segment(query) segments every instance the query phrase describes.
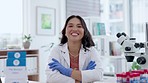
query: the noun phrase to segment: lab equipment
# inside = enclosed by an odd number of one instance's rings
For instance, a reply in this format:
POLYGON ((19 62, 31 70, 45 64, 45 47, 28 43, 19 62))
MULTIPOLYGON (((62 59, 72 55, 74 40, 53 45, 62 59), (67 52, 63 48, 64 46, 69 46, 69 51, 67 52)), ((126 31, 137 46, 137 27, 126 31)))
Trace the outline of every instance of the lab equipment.
POLYGON ((148 25, 146 22, 146 42, 138 43, 136 42, 136 38, 132 38, 127 36, 125 33, 118 33, 117 35, 118 39, 117 42, 123 47, 123 51, 125 55, 127 62, 128 62, 127 65, 129 65, 129 63, 133 62, 135 56, 137 57, 136 62, 141 66, 142 70, 138 70, 132 71, 129 73, 127 73, 126 80, 126 82, 135 83, 148 83, 148 25), (145 52, 140 52, 140 49, 143 48, 145 49, 145 52))
POLYGON ((148 75, 148 69, 143 69, 145 70, 136 70, 125 72, 120 73, 116 74, 117 82, 118 83, 148 83, 147 77, 148 75))
POLYGON ((138 43, 136 42, 136 38, 131 38, 124 33, 118 33, 117 35, 118 39, 117 42, 123 47, 123 51, 125 55, 127 62, 133 62, 135 55, 137 57, 136 61, 140 66, 141 64, 141 68, 143 69, 147 69, 148 67, 148 25, 146 22, 146 42, 138 43), (145 52, 139 52, 141 48, 145 48, 145 52))
POLYGON ((123 32, 124 33, 119 33, 117 34, 118 40, 117 41, 123 48, 124 53, 127 60, 127 62, 133 62, 135 55, 137 55, 138 54, 139 56, 139 53, 135 53, 141 48, 144 48, 144 44, 142 43, 136 43, 136 38, 130 38, 123 32))
POLYGON ((117 83, 123 83, 123 75, 121 74, 116 74, 117 79, 117 83))
POLYGON ((2 83, 1 78, 0 79, 0 83, 2 83))

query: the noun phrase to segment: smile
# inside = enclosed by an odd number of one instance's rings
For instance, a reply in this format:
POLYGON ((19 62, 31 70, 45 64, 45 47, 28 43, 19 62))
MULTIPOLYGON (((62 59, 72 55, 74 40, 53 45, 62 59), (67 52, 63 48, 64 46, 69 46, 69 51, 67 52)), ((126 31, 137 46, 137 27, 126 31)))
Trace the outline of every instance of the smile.
POLYGON ((75 36, 80 35, 77 33, 73 33, 70 35, 75 36))

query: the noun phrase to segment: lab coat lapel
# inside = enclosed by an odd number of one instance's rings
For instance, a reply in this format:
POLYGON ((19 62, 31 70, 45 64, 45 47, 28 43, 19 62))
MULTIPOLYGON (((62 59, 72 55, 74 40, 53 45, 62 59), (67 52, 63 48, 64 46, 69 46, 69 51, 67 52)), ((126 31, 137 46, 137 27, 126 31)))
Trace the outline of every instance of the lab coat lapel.
POLYGON ((67 43, 63 45, 61 49, 61 54, 67 63, 70 68, 70 61, 69 54, 68 50, 67 43))
MULTIPOLYGON (((83 67, 85 63, 87 56, 88 58, 87 54, 88 56, 87 50, 85 53, 85 50, 82 45, 80 50, 79 57, 79 68, 80 70, 84 68, 83 67)), ((63 45, 61 49, 61 54, 67 63, 70 68, 70 62, 69 53, 67 45, 67 43, 63 45)))
POLYGON ((79 65, 80 69, 79 67, 80 70, 84 68, 83 67, 85 63, 87 56, 87 50, 85 53, 84 48, 81 47, 79 58, 79 65))

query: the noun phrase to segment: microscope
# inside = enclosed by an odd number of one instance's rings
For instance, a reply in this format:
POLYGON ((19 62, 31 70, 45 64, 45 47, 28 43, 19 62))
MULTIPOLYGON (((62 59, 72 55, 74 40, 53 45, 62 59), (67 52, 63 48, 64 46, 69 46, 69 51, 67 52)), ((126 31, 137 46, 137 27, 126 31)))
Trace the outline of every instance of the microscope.
MULTIPOLYGON (((118 37, 117 42, 123 47, 123 51, 126 59, 128 63, 129 62, 133 62, 133 61, 136 55, 137 58, 136 61, 140 66, 141 64, 141 68, 144 69, 148 68, 148 43, 147 42, 143 43, 138 43, 136 42, 136 38, 131 38, 128 36, 123 32, 124 33, 117 33, 116 37, 117 36, 118 37), (139 52, 141 48, 145 48, 145 52, 144 53, 140 52, 139 52)), ((148 27, 147 30, 148 32, 148 27)))

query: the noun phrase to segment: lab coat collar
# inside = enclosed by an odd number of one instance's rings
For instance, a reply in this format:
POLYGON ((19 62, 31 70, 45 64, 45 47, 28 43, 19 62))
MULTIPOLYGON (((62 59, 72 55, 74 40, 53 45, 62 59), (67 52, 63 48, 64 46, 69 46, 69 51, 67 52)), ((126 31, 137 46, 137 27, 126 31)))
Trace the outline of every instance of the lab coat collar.
POLYGON ((79 62, 79 69, 83 69, 83 66, 85 62, 87 57, 88 57, 87 54, 88 56, 87 50, 86 52, 84 48, 82 49, 80 49, 79 62))
POLYGON ((70 60, 68 48, 67 43, 63 45, 62 45, 60 49, 63 57, 64 57, 65 61, 67 62, 69 67, 70 67, 70 60))
MULTIPOLYGON (((69 52, 68 49, 68 44, 66 43, 62 45, 61 50, 61 51, 65 52, 69 52)), ((83 45, 81 45, 81 47, 80 51, 83 50, 84 52, 85 48, 84 50, 83 45)))
MULTIPOLYGON (((87 51, 85 51, 85 48, 84 50, 83 45, 81 45, 81 47, 79 55, 79 67, 81 70, 85 62, 87 55, 86 57, 87 51)), ((70 67, 70 60, 68 46, 66 42, 62 47, 61 45, 61 49, 60 47, 62 53, 62 57, 63 56, 65 60, 68 64, 70 67)))

